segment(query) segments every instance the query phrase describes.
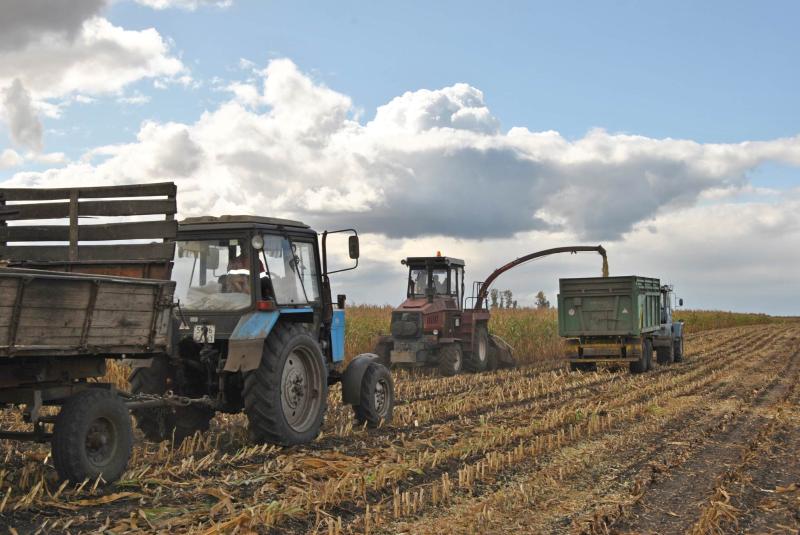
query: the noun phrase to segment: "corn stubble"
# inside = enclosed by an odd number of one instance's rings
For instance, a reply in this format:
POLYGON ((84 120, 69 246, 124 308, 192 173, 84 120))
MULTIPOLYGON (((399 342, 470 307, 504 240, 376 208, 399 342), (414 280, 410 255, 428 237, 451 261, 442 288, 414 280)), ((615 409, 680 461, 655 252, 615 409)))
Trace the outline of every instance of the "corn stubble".
MULTIPOLYGON (((756 325, 744 327, 748 319, 715 313, 692 312, 696 325, 688 341, 686 362, 634 377, 624 372, 568 373, 558 360, 561 350, 554 311, 506 310, 492 312, 491 330, 511 343, 523 365, 519 369, 442 378, 426 372, 395 371, 398 403, 393 423, 373 431, 353 426, 350 407, 341 406, 339 386, 331 388, 330 408, 321 437, 314 444, 289 449, 248 443, 244 416, 217 415, 209 432, 186 440, 180 447, 137 440, 129 469, 117 485, 103 488, 100 481, 58 483, 46 447, 5 441, 0 442, 0 524, 46 533, 106 530, 116 533, 152 532, 237 533, 276 531, 323 533, 540 532, 563 530, 565 516, 572 532, 602 533, 625 516, 652 483, 649 450, 664 441, 678 442, 721 411, 732 410, 725 386, 751 380, 765 385, 775 381, 781 371, 774 359, 787 357, 798 324, 751 318, 756 325), (701 332, 699 324, 722 330, 701 332)), ((347 356, 370 351, 376 335, 387 330, 390 308, 354 307, 348 310, 347 356)), ((689 523, 697 533, 713 531, 737 513, 725 507, 725 488, 735 476, 724 477, 689 523)), ((124 389, 129 370, 112 361, 107 379, 124 389)), ((18 411, 0 411, 3 428, 23 429, 18 411)), ((744 408, 749 400, 734 398, 744 408)))

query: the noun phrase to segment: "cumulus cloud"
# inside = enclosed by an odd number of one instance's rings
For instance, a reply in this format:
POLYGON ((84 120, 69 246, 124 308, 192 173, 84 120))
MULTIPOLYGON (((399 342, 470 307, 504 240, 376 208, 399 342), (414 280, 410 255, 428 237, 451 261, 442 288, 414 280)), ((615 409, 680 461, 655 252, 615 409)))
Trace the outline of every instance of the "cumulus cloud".
POLYGON ((594 130, 573 141, 553 131, 535 132, 516 127, 504 132, 485 104, 482 92, 466 84, 407 93, 380 107, 371 122, 359 122, 350 98, 318 83, 286 59, 271 61, 257 82, 236 82, 228 87, 233 97, 192 124, 146 122, 134 142, 95 150, 82 161, 42 173, 18 173, 11 181, 16 184, 83 183, 118 183, 172 179, 179 183, 183 215, 248 211, 306 219, 319 226, 354 225, 362 231, 398 238, 442 235, 467 239, 503 238, 534 231, 569 233, 579 240, 613 240, 668 212, 693 206, 709 192, 746 187, 749 172, 767 160, 800 166, 800 137, 730 144, 703 144, 691 140, 659 139, 594 130))
POLYGON ((43 125, 33 109, 30 93, 25 88, 19 79, 15 79, 11 86, 5 90, 3 102, 5 117, 8 123, 12 140, 17 144, 41 152, 42 145, 43 125))
POLYGON ((0 154, 0 170, 12 168, 21 165, 24 161, 23 157, 16 152, 12 149, 4 149, 0 154))
POLYGON ((137 81, 149 78, 163 83, 166 79, 184 83, 191 80, 185 65, 172 53, 170 45, 155 29, 131 30, 116 26, 100 15, 107 0, 76 0, 68 2, 55 2, 44 0, 10 0, 3 5, 0 20, 0 91, 22 98, 19 103, 6 96, 6 118, 12 128, 12 140, 37 150, 41 150, 41 124, 31 111, 50 117, 59 117, 62 108, 73 102, 89 102, 93 96, 105 94, 120 94, 125 87, 137 81), (14 123, 20 128, 15 132, 14 123))
POLYGON ((0 53, 5 49, 22 49, 33 41, 38 41, 44 36, 51 38, 61 38, 68 42, 75 38, 82 28, 84 21, 99 13, 106 4, 106 0, 71 0, 67 2, 54 2, 50 0, 4 0, 0 20, 0 53))

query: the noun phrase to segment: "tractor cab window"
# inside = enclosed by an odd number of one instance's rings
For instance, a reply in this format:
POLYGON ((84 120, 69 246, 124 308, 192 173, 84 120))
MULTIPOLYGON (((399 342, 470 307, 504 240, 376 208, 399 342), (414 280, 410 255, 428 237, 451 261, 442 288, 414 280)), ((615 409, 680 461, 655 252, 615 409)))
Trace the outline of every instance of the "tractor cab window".
POLYGON ((457 268, 452 268, 450 275, 450 295, 455 296, 457 299, 459 295, 459 282, 460 284, 459 269, 457 268))
POLYGON ((264 298, 273 297, 279 305, 305 304, 319 300, 320 290, 318 285, 317 264, 314 244, 310 242, 296 241, 280 235, 264 235, 264 245, 261 253, 261 259, 266 267, 266 271, 263 276, 267 278, 270 284, 263 282, 262 287, 267 294, 264 298))
POLYGON ((248 308, 252 303, 251 291, 253 258, 249 241, 244 239, 225 239, 217 240, 178 241, 173 270, 173 278, 176 282, 176 296, 184 307, 190 310, 211 311, 228 311, 248 308))
POLYGON ((436 295, 448 295, 448 269, 432 269, 432 287, 434 288, 436 295))
POLYGON ((409 288, 408 297, 425 297, 428 283, 428 272, 426 268, 411 268, 409 274, 409 288))

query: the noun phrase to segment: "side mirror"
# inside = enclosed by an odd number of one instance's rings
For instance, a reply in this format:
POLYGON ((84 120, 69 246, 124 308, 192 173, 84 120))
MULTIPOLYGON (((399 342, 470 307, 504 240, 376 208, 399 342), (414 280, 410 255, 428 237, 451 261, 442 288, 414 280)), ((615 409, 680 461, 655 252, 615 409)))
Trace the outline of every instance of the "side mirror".
POLYGON ((346 299, 346 295, 344 294, 338 294, 337 297, 337 308, 341 310, 345 308, 346 299))
POLYGON ((352 259, 358 259, 360 255, 359 239, 357 235, 353 235, 348 238, 349 257, 352 259))
POLYGON ((679 306, 683 306, 684 304, 684 302, 682 298, 680 298, 679 301, 679 306))
POLYGON ((207 252, 206 269, 215 270, 219 268, 220 258, 220 250, 215 247, 210 247, 207 252))

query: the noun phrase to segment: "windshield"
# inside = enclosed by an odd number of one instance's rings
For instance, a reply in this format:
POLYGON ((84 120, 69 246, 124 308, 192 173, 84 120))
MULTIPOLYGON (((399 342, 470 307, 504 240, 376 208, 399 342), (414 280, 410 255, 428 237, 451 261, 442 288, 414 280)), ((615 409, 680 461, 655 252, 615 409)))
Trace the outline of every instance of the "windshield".
POLYGON ((316 258, 314 244, 310 242, 296 241, 284 236, 264 235, 264 246, 261 256, 262 261, 267 270, 268 280, 262 282, 264 298, 272 298, 279 304, 304 304, 319 300, 319 293, 316 258))
MULTIPOLYGON (((409 297, 425 297, 428 284, 428 272, 427 268, 411 268, 409 272, 409 297)), ((448 269, 443 268, 439 269, 433 269, 431 272, 431 285, 434 289, 436 295, 448 295, 448 269)))
POLYGON ((176 282, 176 297, 185 308, 192 310, 225 311, 247 309, 252 302, 250 269, 251 261, 249 240, 241 239, 178 241, 173 270, 173 278, 176 282))

